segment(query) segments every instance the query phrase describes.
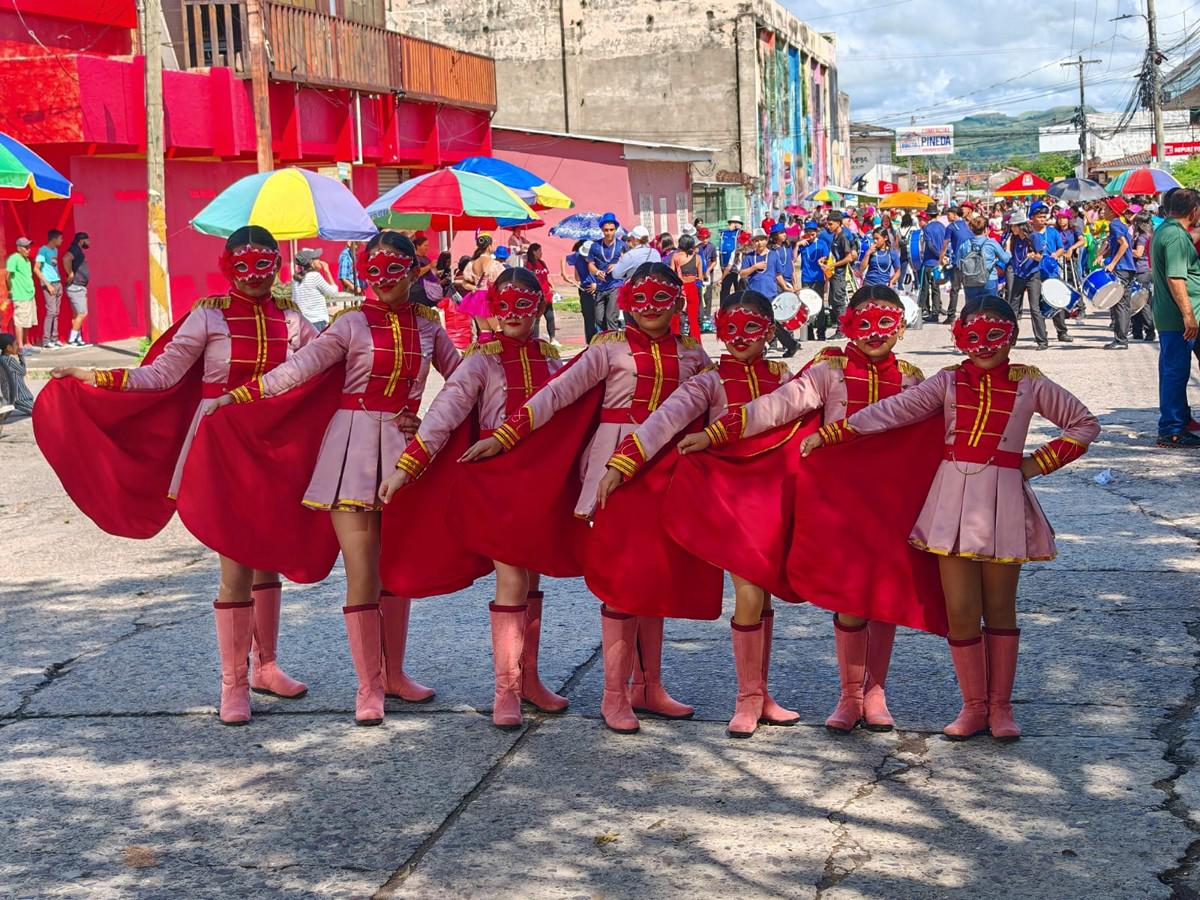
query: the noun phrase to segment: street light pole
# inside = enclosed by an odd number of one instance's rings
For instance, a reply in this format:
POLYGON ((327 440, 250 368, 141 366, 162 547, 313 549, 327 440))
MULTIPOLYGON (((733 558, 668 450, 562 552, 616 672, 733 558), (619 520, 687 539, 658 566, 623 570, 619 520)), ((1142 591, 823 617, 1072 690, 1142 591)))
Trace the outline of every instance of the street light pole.
POLYGON ((1161 99, 1160 56, 1157 42, 1155 0, 1146 0, 1146 16, 1148 27, 1148 51, 1150 59, 1151 97, 1151 106, 1155 139, 1155 161, 1160 165, 1165 164, 1165 142, 1161 99))
POLYGON ((1081 156, 1081 164, 1079 177, 1086 178, 1088 174, 1087 169, 1088 152, 1087 147, 1087 119, 1085 101, 1085 90, 1084 67, 1090 64, 1099 64, 1100 60, 1084 60, 1081 53, 1076 61, 1062 62, 1060 66, 1078 66, 1080 100, 1078 121, 1080 130, 1079 137, 1079 144, 1081 156))

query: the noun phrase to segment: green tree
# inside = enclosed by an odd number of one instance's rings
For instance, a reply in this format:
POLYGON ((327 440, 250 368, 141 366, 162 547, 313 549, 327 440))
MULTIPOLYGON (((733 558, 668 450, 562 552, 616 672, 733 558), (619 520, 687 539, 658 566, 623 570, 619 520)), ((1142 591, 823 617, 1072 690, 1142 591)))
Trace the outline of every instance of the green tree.
POLYGON ((1193 155, 1186 160, 1173 166, 1170 173, 1185 187, 1194 188, 1200 186, 1200 155, 1193 155))
POLYGON ((1071 176, 1074 171, 1075 165, 1071 158, 1065 155, 1057 153, 1043 153, 1030 158, 1019 156, 1010 157, 1005 164, 1009 167, 1032 172, 1039 177, 1052 182, 1062 178, 1071 176))

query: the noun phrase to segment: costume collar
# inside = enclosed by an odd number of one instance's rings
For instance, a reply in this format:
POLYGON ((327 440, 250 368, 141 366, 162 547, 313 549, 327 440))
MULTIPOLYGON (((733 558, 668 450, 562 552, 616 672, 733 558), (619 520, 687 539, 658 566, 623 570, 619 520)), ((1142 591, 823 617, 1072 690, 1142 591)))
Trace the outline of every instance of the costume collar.
POLYGON ((993 381, 1008 381, 1008 372, 1011 362, 1007 361, 1001 365, 987 370, 980 368, 972 361, 968 359, 960 364, 960 369, 964 374, 969 384, 974 388, 978 388, 985 375, 993 375, 993 381))
POLYGON ((882 361, 872 361, 851 341, 846 345, 845 350, 849 365, 864 369, 873 369, 879 373, 889 372, 896 368, 897 360, 894 352, 890 352, 882 361))

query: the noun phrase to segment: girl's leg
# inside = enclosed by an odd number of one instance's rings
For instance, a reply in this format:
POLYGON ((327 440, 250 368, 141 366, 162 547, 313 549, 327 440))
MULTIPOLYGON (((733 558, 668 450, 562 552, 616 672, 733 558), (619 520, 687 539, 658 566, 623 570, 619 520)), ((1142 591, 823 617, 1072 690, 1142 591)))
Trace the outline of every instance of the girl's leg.
POLYGON ((546 305, 544 316, 546 322, 547 330, 547 338, 552 342, 555 340, 556 328, 553 305, 546 305))
POLYGON ((382 624, 379 600, 381 589, 379 572, 380 532, 380 513, 372 511, 353 512, 336 510, 331 512, 332 524, 341 548, 346 574, 346 605, 343 612, 352 657, 358 678, 355 719, 358 725, 378 725, 383 721, 385 692, 382 655, 382 624))
POLYGON ((864 686, 868 641, 867 620, 838 614, 834 618, 835 641, 841 689, 838 704, 825 722, 826 728, 831 734, 847 735, 851 733, 863 718, 864 686))
POLYGON ((987 667, 985 649, 980 633, 980 622, 982 611, 982 564, 958 557, 941 557, 938 562, 946 602, 949 625, 949 645, 963 700, 963 706, 956 720, 943 729, 950 740, 964 740, 986 730, 988 722, 987 693, 987 667))
POLYGON ((603 659, 604 663, 604 686, 601 707, 601 713, 607 727, 616 733, 625 734, 636 733, 639 729, 639 722, 631 707, 629 684, 636 652, 638 617, 633 616, 602 606, 601 613, 603 659))
POLYGON ((762 671, 764 704, 760 724, 780 726, 794 726, 800 721, 799 712, 784 707, 774 700, 769 691, 769 674, 773 637, 775 612, 772 607, 771 596, 766 594, 762 613, 763 633, 763 667, 762 671))
POLYGON ((527 611, 528 577, 526 570, 495 561, 496 581, 496 599, 490 606, 491 627, 495 681, 493 723, 503 729, 518 729, 522 723, 520 690, 521 682, 521 664, 527 611))
POLYGON ((735 710, 726 732, 734 738, 747 738, 753 735, 763 714, 765 685, 763 660, 764 650, 764 630, 761 617, 767 594, 763 589, 735 575, 731 575, 735 590, 735 613, 731 623, 733 651, 738 688, 735 710))
POLYGON ((284 673, 277 664, 277 645, 281 606, 281 582, 278 573, 254 570, 251 589, 253 604, 253 631, 251 689, 256 692, 291 699, 302 697, 307 693, 307 686, 284 673))
POLYGON ((885 689, 896 629, 894 624, 872 620, 867 627, 868 634, 866 672, 864 684, 864 720, 868 730, 880 732, 891 731, 894 727, 894 720, 887 706, 885 689))
POLYGON ((250 594, 254 571, 222 555, 220 559, 221 578, 214 613, 221 667, 221 691, 219 709, 220 722, 227 725, 246 725, 250 720, 248 656, 251 648, 254 627, 253 604, 250 594))
POLYGON ((568 699, 552 691, 541 682, 538 672, 538 665, 544 594, 540 589, 540 574, 528 572, 529 585, 526 604, 524 643, 521 666, 521 698, 535 706, 540 712, 556 714, 563 712, 569 705, 568 699))
POLYGON ((662 617, 638 616, 637 620, 635 665, 630 693, 632 707, 635 712, 649 713, 670 719, 691 718, 694 714, 694 707, 675 700, 669 695, 662 683, 661 673, 664 621, 662 617))
POLYGON ((1020 633, 1016 626, 1016 594, 1020 571, 1020 565, 986 563, 982 565, 984 633, 988 672, 988 721, 993 738, 1005 742, 1020 738, 1021 730, 1014 720, 1011 699, 1018 655, 1020 633))

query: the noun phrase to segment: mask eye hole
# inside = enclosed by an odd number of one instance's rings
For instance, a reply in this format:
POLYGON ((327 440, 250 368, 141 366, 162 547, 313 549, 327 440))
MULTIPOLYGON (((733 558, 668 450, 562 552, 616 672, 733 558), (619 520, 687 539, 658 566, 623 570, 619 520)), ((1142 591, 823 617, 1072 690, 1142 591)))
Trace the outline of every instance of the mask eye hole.
POLYGON ((534 304, 532 300, 527 298, 524 298, 517 301, 516 306, 517 309, 528 309, 532 308, 534 304))
POLYGON ((744 328, 745 331, 750 334, 758 334, 764 330, 764 326, 758 322, 751 321, 746 324, 744 328))
POLYGON ((1004 338, 1005 334, 1005 330, 998 328, 993 328, 988 330, 986 337, 987 342, 997 342, 1004 338))
POLYGON ((893 327, 897 324, 897 320, 895 318, 886 316, 879 319, 879 326, 884 329, 889 329, 893 327))
POLYGON ((256 264, 256 268, 261 271, 265 271, 269 270, 272 266, 272 261, 268 259, 260 259, 256 264))

